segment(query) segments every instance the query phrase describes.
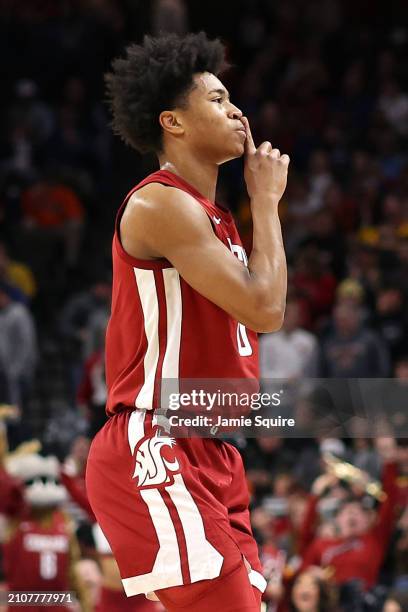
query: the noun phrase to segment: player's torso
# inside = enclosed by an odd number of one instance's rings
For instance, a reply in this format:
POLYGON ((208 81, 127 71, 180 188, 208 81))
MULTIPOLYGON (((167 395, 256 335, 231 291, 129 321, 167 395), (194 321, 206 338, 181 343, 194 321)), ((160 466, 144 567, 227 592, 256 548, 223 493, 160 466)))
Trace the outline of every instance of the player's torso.
POLYGON ((31 520, 22 521, 5 544, 3 549, 6 580, 10 590, 68 590, 69 550, 69 535, 66 522, 63 515, 56 513, 52 519, 51 525, 43 526, 36 522, 31 520))
MULTIPOLYGON (((112 413, 125 406, 147 409, 154 407, 158 381, 163 379, 258 378, 258 349, 257 334, 245 328, 224 311, 197 292, 181 278, 176 269, 166 260, 145 261, 133 258, 124 251, 116 228, 113 244, 113 282, 112 311, 107 333, 106 354, 106 374, 109 393, 108 400, 108 412, 112 413)), ((135 188, 139 188, 148 182, 159 182, 182 189, 190 193, 201 205, 210 219, 217 237, 246 265, 247 259, 231 214, 200 196, 193 188, 172 173, 160 171, 149 177, 135 188)))

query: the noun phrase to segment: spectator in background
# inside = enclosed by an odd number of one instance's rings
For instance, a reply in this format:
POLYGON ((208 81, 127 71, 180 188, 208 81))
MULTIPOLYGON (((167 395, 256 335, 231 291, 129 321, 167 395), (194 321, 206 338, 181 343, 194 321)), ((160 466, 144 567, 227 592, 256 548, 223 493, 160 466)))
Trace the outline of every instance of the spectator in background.
POLYGON ((10 126, 24 126, 27 130, 34 145, 39 146, 46 142, 50 136, 54 125, 54 115, 50 106, 40 98, 39 92, 39 88, 36 82, 31 79, 24 78, 17 81, 15 87, 15 101, 11 108, 8 120, 10 126))
POLYGON ((0 242, 0 279, 14 288, 16 288, 22 293, 22 297, 25 302, 31 301, 36 292, 36 283, 31 269, 24 263, 12 260, 9 255, 5 242, 0 242))
POLYGON ((396 463, 391 461, 384 465, 383 476, 383 488, 386 494, 385 500, 381 502, 378 512, 366 507, 363 498, 354 494, 338 500, 334 522, 335 529, 327 533, 321 530, 319 535, 314 535, 318 517, 319 498, 327 496, 328 484, 335 485, 337 480, 333 474, 320 476, 311 488, 314 493, 310 498, 308 507, 305 513, 302 534, 303 549, 302 556, 302 570, 314 566, 330 569, 334 583, 341 586, 354 580, 359 581, 358 592, 365 592, 375 587, 395 523, 394 507, 396 470, 396 463), (331 480, 324 480, 327 475, 331 480))
POLYGON ((387 345, 393 360, 397 359, 402 353, 405 348, 408 336, 408 323, 407 308, 401 288, 397 286, 391 286, 381 289, 377 295, 375 318, 375 326, 378 331, 387 345))
POLYGON ((105 375, 105 357, 104 348, 102 347, 92 353, 85 362, 84 366, 82 379, 79 386, 77 400, 79 408, 84 412, 88 422, 89 427, 88 434, 92 439, 105 422, 107 418, 105 410, 106 406, 107 393, 105 375))
POLYGON ((408 608, 408 596, 406 592, 400 592, 402 593, 395 592, 391 592, 387 598, 382 609, 382 612, 405 612, 408 608))
POLYGON ((85 473, 90 444, 90 439, 82 435, 78 435, 72 442, 69 453, 65 458, 64 462, 61 467, 60 473, 61 481, 64 485, 71 496, 67 501, 65 509, 74 519, 78 523, 94 516, 87 499, 85 481, 85 473))
POLYGON ((7 173, 17 172, 26 179, 33 180, 37 172, 37 165, 52 130, 54 121, 52 109, 38 97, 38 86, 32 79, 19 79, 15 85, 15 98, 6 115, 6 123, 3 143, 0 142, 0 169, 7 173))
POLYGON ((365 292, 363 287, 360 282, 351 278, 346 278, 337 286, 335 298, 335 305, 338 306, 345 304, 360 311, 361 313, 363 325, 370 324, 371 311, 365 306, 365 292))
POLYGON ((374 442, 378 456, 383 464, 387 463, 391 460, 395 462, 396 476, 394 496, 394 512, 397 519, 399 519, 408 506, 408 438, 403 438, 381 437, 375 439, 374 442))
POLYGON ((309 215, 321 210, 322 206, 323 206, 325 193, 332 183, 332 175, 330 169, 329 160, 327 154, 323 151, 317 150, 311 155, 309 165, 309 184, 310 186, 308 198, 306 205, 309 215))
POLYGON ((111 288, 111 283, 106 274, 102 274, 95 280, 89 289, 73 295, 66 303, 60 314, 58 325, 61 336, 65 343, 70 367, 70 382, 73 402, 76 398, 78 386, 83 375, 83 367, 85 362, 93 354, 103 350, 106 327, 110 312, 111 288))
POLYGON ((309 305, 313 329, 317 328, 328 314, 329 314, 334 301, 336 284, 336 279, 328 269, 319 250, 314 245, 308 245, 299 251, 295 260, 292 282, 299 295, 308 301, 309 305))
POLYGON ((108 127, 108 120, 104 108, 100 102, 92 101, 88 95, 86 82, 78 76, 72 76, 67 79, 63 86, 61 101, 57 113, 57 119, 55 129, 50 144, 50 150, 52 150, 52 157, 49 162, 74 169, 81 172, 85 171, 89 177, 96 178, 109 172, 110 150, 110 137, 108 127))
POLYGON ((408 238, 406 237, 400 239, 398 243, 398 269, 399 285, 404 292, 404 296, 408 296, 408 238))
POLYGON ((310 220, 310 232, 303 244, 304 246, 311 245, 317 249, 324 264, 337 278, 341 278, 344 274, 345 264, 344 258, 345 244, 345 238, 343 234, 339 232, 336 226, 334 215, 328 210, 323 209, 316 213, 310 220))
POLYGON ((397 81, 391 78, 385 81, 382 85, 378 101, 378 107, 383 114, 390 126, 398 133, 403 136, 408 136, 408 97, 407 93, 402 91, 397 81))
POLYGON ((23 223, 26 235, 33 242, 32 246, 45 252, 45 269, 50 262, 50 259, 55 256, 55 245, 63 245, 63 264, 70 269, 76 265, 78 258, 84 220, 84 211, 82 203, 74 192, 67 186, 60 182, 54 172, 49 172, 47 177, 34 184, 25 191, 22 196, 23 223))
POLYGON ((182 0, 155 0, 155 4, 153 12, 153 34, 157 35, 161 35, 172 32, 181 35, 186 33, 188 29, 188 25, 187 12, 185 4, 182 0))
POLYGON ((273 531, 271 524, 272 520, 270 513, 266 511, 264 507, 258 506, 251 511, 251 522, 258 545, 259 549, 259 554, 263 570, 263 574, 268 583, 266 590, 261 598, 271 606, 275 605, 281 600, 284 593, 283 578, 286 557, 286 553, 277 547, 273 531))
POLYGON ((334 219, 337 235, 340 236, 339 228, 341 228, 343 234, 347 235, 356 230, 359 218, 359 204, 355 197, 350 192, 346 192, 338 182, 332 182, 324 193, 324 206, 323 210, 329 210, 334 219))
POLYGON ((364 421, 361 428, 364 430, 360 433, 355 425, 352 433, 354 437, 351 442, 352 448, 352 452, 351 463, 360 469, 369 474, 372 478, 377 479, 380 477, 381 471, 381 462, 377 452, 373 446, 372 441, 368 438, 363 436, 365 432, 366 423, 364 421))
POLYGON ((364 290, 360 283, 356 280, 349 278, 345 278, 338 286, 336 292, 336 305, 344 304, 348 304, 354 307, 359 308, 363 307, 364 297, 364 290))
POLYGON ((381 271, 379 250, 372 245, 366 237, 367 242, 360 241, 352 246, 349 253, 348 272, 348 277, 358 282, 362 287, 364 291, 367 306, 373 311, 375 307, 376 295, 380 289, 383 283, 383 275, 381 271))
POLYGON ((294 379, 305 377, 318 377, 318 346, 316 336, 300 327, 300 308, 298 302, 293 299, 287 302, 284 321, 281 330, 272 334, 262 334, 260 341, 260 365, 261 377, 265 379, 271 378, 294 379))
POLYGON ((61 333, 71 344, 75 353, 79 353, 84 360, 96 351, 103 349, 106 324, 110 313, 111 285, 110 277, 106 274, 101 274, 94 280, 89 289, 73 295, 67 302, 60 314, 59 321, 59 328, 61 333))
POLYGON ((244 452, 245 467, 248 479, 252 485, 258 499, 266 495, 271 494, 274 481, 274 479, 278 474, 289 473, 293 467, 296 461, 295 453, 290 450, 286 447, 281 437, 262 437, 248 440, 248 444, 244 452))
POLYGON ((334 329, 322 342, 322 368, 324 376, 335 378, 358 378, 385 377, 389 375, 390 367, 388 352, 379 336, 374 332, 364 327, 362 323, 362 311, 346 304, 335 307, 333 318, 334 329))
POLYGON ((36 364, 38 355, 35 325, 31 313, 23 304, 13 301, 8 286, 0 281, 0 381, 1 393, 0 402, 16 404, 22 407, 31 389, 36 364))
POLYGON ((338 609, 335 602, 335 592, 329 586, 322 573, 315 570, 309 570, 299 573, 295 580, 291 591, 290 612, 334 612, 338 609))

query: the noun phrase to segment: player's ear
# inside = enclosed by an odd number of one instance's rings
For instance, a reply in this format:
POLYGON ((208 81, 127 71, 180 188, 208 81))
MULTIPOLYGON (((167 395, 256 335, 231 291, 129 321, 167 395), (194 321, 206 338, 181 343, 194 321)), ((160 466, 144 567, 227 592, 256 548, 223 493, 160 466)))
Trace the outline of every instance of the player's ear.
POLYGON ((161 126, 165 131, 174 135, 179 135, 184 133, 184 128, 181 121, 180 117, 173 111, 164 111, 160 114, 159 119, 161 126))

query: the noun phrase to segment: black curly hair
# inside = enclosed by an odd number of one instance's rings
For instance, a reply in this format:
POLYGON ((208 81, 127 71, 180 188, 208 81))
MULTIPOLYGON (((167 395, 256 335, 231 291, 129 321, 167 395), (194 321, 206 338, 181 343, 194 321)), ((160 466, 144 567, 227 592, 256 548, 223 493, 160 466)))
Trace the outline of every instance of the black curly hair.
POLYGON ((185 107, 187 95, 194 86, 193 78, 195 74, 207 71, 217 75, 227 68, 224 46, 219 39, 209 40, 204 32, 182 36, 170 34, 155 38, 146 35, 142 45, 132 44, 126 48, 126 58, 116 58, 112 64, 112 72, 105 75, 109 103, 113 117, 112 126, 114 133, 120 136, 124 142, 142 153, 162 151, 162 131, 159 121, 159 114, 165 110, 171 110, 178 106, 185 107))

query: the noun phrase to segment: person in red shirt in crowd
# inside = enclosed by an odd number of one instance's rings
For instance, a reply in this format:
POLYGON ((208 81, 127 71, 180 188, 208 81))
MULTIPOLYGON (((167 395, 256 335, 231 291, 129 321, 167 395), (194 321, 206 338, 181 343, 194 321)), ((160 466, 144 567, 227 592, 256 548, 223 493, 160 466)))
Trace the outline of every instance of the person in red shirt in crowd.
POLYGON ((364 508, 362 498, 356 495, 351 495, 340 501, 332 529, 332 534, 326 527, 326 532, 316 536, 317 511, 320 498, 330 487, 338 483, 336 476, 331 473, 322 475, 315 481, 304 518, 300 542, 300 553, 302 557, 301 571, 312 566, 318 566, 325 569, 335 584, 341 586, 352 580, 358 580, 365 591, 375 586, 395 523, 394 507, 397 469, 396 463, 390 461, 384 464, 382 484, 386 497, 376 514, 372 511, 364 508))
POLYGON ((293 286, 299 296, 307 299, 310 309, 311 320, 313 329, 322 317, 329 315, 331 309, 334 302, 336 286, 337 282, 334 276, 325 266, 322 260, 322 254, 312 245, 303 248, 296 260, 292 280, 293 286))
POLYGON ((105 357, 104 348, 101 348, 90 355, 85 362, 82 377, 77 394, 77 402, 84 413, 87 419, 89 426, 88 435, 93 438, 106 421, 105 405, 107 397, 107 393, 105 375, 105 357))
MULTIPOLYGON (((78 572, 79 548, 71 520, 61 509, 61 505, 65 499, 65 490, 58 482, 58 460, 54 457, 42 457, 35 453, 26 453, 29 447, 7 455, 7 445, 3 431, 1 448, 2 450, 0 474, 0 511, 8 517, 6 530, 1 549, 5 580, 8 591, 53 592, 61 592, 75 591, 83 612, 90 612, 91 604, 87 590, 78 572)), ((71 602, 66 600, 56 605, 47 605, 49 611, 72 610, 71 602)), ((20 609, 35 612, 43 609, 42 604, 34 602, 27 606, 19 605, 20 609)))
POLYGON ((390 456, 395 458, 396 464, 395 495, 395 512, 398 519, 408 506, 408 438, 389 438, 383 437, 376 439, 376 450, 385 461, 390 456))

